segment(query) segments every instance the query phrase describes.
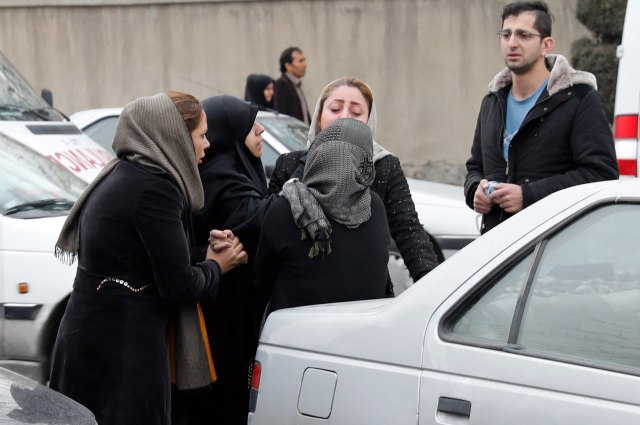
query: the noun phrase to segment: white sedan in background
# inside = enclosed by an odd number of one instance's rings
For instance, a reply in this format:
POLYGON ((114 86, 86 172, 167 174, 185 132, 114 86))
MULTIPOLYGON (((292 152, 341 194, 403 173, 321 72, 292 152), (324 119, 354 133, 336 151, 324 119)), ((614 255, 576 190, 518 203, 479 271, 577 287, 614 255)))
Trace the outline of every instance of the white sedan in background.
POLYGON ((640 179, 603 182, 569 188, 539 201, 477 239, 396 298, 304 307, 277 311, 268 316, 260 340, 252 382, 249 425, 350 425, 523 424, 637 425, 640 421, 640 220, 640 179))
MULTIPOLYGON (((441 261, 449 257, 479 236, 480 216, 466 206, 462 186, 419 180, 409 178, 408 182, 420 221, 431 238, 436 253, 441 261)), ((308 126, 295 118, 271 112, 259 111, 257 119, 265 128, 262 160, 267 177, 271 175, 277 158, 280 154, 306 149, 308 126)), ((104 148, 110 150, 116 127, 122 108, 102 108, 76 112, 70 116, 71 121, 104 148)), ((389 269, 396 296, 413 283, 397 248, 393 244, 390 248, 389 269)))

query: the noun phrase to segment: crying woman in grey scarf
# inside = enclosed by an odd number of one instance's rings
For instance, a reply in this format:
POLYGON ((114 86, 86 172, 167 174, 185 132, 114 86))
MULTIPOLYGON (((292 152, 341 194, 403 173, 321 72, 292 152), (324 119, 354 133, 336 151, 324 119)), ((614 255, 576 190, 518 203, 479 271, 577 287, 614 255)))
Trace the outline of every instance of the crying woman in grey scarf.
POLYGON ((375 179, 373 138, 368 125, 353 119, 339 119, 321 131, 310 146, 302 180, 294 178, 285 183, 281 192, 282 197, 271 205, 265 216, 255 262, 256 274, 267 289, 273 289, 271 301, 272 310, 303 305, 384 297, 387 277, 388 246, 390 239, 384 206, 379 196, 369 188, 375 179))
POLYGON ((326 216, 350 228, 355 228, 370 218, 370 188, 375 176, 373 164, 373 140, 370 129, 364 124, 352 119, 341 119, 321 132, 310 146, 302 183, 294 178, 284 184, 282 194, 290 203, 295 222, 301 230, 301 238, 311 237, 313 244, 308 256, 313 257, 321 253, 328 256, 331 252, 331 234, 332 228, 326 216))

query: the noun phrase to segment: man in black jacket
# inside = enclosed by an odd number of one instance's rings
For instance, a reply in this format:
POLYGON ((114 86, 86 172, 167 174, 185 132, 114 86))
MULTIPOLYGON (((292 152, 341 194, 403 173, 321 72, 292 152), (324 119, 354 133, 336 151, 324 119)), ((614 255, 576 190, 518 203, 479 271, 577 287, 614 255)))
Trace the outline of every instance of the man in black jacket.
POLYGON ((597 89, 595 76, 590 73, 574 70, 563 56, 550 54, 555 43, 551 35, 551 17, 544 1, 524 1, 505 5, 502 15, 502 29, 498 34, 506 68, 495 76, 489 85, 489 92, 483 99, 477 122, 470 158, 466 164, 465 198, 467 205, 483 215, 482 233, 486 232, 515 213, 554 192, 570 186, 591 182, 619 178, 613 139, 597 89))
POLYGON ((281 113, 297 118, 307 124, 310 124, 310 115, 304 94, 301 88, 301 78, 306 74, 306 58, 303 52, 297 47, 289 47, 282 52, 279 60, 280 64, 280 70, 282 74, 276 81, 275 86, 275 92, 273 101, 274 109, 281 113))

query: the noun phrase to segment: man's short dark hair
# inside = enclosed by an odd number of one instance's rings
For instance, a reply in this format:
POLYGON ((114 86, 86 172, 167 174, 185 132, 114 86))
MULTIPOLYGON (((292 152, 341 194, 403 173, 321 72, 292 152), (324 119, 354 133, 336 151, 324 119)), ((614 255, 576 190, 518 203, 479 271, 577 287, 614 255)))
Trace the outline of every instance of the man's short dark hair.
POLYGON ((534 24, 534 27, 543 38, 551 36, 552 22, 552 16, 549 12, 547 4, 543 0, 538 1, 519 1, 507 4, 503 7, 502 16, 502 25, 506 19, 512 16, 517 16, 524 12, 533 12, 536 17, 534 24))
POLYGON ((284 74, 286 70, 285 64, 290 64, 293 60, 292 56, 293 52, 297 52, 302 53, 301 49, 297 47, 289 47, 282 52, 279 59, 280 68, 280 72, 284 74))

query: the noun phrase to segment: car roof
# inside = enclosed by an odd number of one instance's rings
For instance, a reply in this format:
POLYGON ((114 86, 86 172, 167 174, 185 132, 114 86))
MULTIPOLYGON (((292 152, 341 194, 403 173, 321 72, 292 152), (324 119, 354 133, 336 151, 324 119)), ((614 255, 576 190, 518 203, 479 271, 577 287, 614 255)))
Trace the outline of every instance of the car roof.
POLYGON ((123 107, 112 107, 110 108, 99 108, 83 110, 74 113, 69 116, 70 120, 75 123, 78 127, 82 129, 88 125, 101 119, 112 116, 119 116, 122 111, 123 107))

